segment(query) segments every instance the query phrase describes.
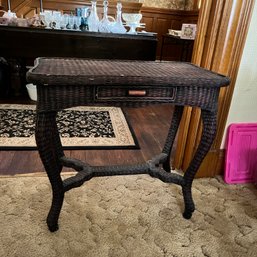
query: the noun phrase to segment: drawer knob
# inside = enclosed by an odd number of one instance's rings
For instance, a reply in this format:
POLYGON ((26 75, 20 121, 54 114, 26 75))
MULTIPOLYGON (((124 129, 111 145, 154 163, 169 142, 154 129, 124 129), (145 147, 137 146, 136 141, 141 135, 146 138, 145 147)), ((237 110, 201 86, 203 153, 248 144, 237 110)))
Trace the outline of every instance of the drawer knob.
POLYGON ((128 95, 131 96, 145 96, 146 94, 146 90, 128 90, 128 95))

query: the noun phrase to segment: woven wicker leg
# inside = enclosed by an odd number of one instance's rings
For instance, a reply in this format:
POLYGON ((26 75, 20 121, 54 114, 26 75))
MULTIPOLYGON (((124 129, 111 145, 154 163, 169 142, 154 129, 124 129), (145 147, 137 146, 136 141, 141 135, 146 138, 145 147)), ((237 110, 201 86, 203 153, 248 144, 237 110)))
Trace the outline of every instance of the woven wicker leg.
POLYGON ((43 163, 52 187, 53 198, 52 199, 52 204, 48 215, 47 220, 48 227, 51 232, 58 230, 58 220, 62 205, 64 196, 63 183, 60 174, 62 167, 59 160, 64 155, 62 150, 59 136, 56 124, 56 112, 50 112, 46 113, 37 113, 37 119, 35 135, 38 149, 41 159, 43 163))
POLYGON ((170 172, 171 168, 170 167, 170 157, 172 148, 177 132, 180 121, 182 116, 184 106, 175 106, 175 108, 172 119, 171 123, 165 143, 164 147, 162 152, 167 154, 168 156, 166 160, 163 164, 163 169, 168 172, 170 172))
POLYGON ((201 117, 202 115, 203 125, 203 130, 201 140, 193 159, 185 173, 184 178, 184 184, 182 187, 185 205, 185 210, 183 216, 187 219, 191 218, 193 212, 194 212, 195 208, 192 196, 192 188, 191 190, 193 180, 198 169, 202 161, 208 152, 212 144, 215 137, 216 131, 216 112, 212 112, 204 110, 202 110, 201 117))

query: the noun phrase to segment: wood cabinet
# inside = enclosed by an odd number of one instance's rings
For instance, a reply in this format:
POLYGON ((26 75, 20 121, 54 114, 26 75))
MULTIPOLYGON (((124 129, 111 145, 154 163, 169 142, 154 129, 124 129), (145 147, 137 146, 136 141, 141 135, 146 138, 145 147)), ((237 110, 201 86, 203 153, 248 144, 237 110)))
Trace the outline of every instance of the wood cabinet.
POLYGON ((189 62, 191 61, 193 48, 194 44, 194 40, 188 39, 183 39, 178 36, 168 35, 170 34, 164 34, 162 37, 160 57, 160 61, 161 60, 180 61, 189 62))
MULTIPOLYGON (((142 7, 140 12, 144 15, 143 16, 142 22, 146 23, 146 31, 152 31, 157 33, 158 42, 157 51, 157 59, 161 58, 160 57, 162 41, 162 35, 166 34, 168 31, 168 29, 180 30, 182 26, 183 23, 189 23, 196 24, 198 19, 198 11, 189 11, 173 10, 157 8, 142 7)), ((167 56, 168 60, 169 56, 167 56)))
POLYGON ((0 26, 0 33, 2 37, 0 41, 0 56, 4 57, 33 59, 40 56, 51 57, 70 57, 118 59, 128 59, 133 60, 137 59, 142 60, 155 60, 157 40, 155 36, 120 34, 103 33, 60 30, 53 30, 34 28, 27 28, 4 26, 0 26))

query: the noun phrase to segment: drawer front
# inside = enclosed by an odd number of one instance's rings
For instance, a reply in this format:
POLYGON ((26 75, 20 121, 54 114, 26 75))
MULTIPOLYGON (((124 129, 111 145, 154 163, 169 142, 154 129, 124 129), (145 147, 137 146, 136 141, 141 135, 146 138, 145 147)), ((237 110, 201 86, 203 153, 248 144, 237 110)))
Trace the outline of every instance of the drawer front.
POLYGON ((95 91, 95 102, 100 101, 99 102, 103 101, 107 102, 108 101, 144 101, 148 102, 148 101, 152 102, 156 101, 161 102, 172 102, 175 100, 176 94, 176 88, 168 87, 156 87, 140 86, 136 87, 122 86, 96 86, 95 91))

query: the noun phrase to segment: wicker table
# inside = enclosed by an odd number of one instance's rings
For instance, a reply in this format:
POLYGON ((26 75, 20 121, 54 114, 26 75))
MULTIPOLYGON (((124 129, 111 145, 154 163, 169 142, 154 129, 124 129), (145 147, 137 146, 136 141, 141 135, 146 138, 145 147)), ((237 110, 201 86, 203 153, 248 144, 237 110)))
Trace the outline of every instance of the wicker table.
POLYGON ((216 134, 216 119, 218 99, 220 87, 230 84, 228 78, 188 63, 176 62, 132 61, 47 58, 37 58, 34 68, 27 72, 27 80, 37 85, 38 94, 36 132, 36 139, 38 150, 51 184, 53 193, 52 205, 47 218, 47 223, 50 231, 56 231, 58 227, 58 220, 63 202, 65 192, 75 187, 79 187, 85 182, 96 176, 124 175, 135 174, 148 174, 165 182, 179 184, 182 188, 185 205, 184 218, 190 219, 195 209, 191 189, 194 177, 203 159, 210 148, 216 134), (174 115, 162 153, 145 163, 127 166, 123 165, 117 166, 91 166, 78 160, 65 157, 62 148, 56 123, 56 113, 65 108, 82 105, 104 105, 137 107, 152 104, 170 103, 175 105, 174 115), (203 124, 203 130, 200 144, 190 165, 183 176, 170 172, 170 153, 185 105, 200 107, 203 124), (74 176, 62 181, 60 174, 63 166, 74 168, 78 173, 74 176))

